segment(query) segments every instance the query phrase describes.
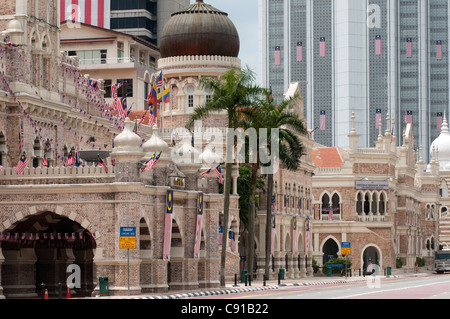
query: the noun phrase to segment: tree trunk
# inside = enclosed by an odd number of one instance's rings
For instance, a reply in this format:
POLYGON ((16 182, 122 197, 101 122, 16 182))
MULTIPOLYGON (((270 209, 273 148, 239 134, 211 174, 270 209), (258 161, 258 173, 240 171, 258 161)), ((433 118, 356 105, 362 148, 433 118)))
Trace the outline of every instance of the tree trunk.
POLYGON ((254 258, 254 244, 255 222, 256 205, 255 201, 256 195, 257 173, 258 167, 257 163, 252 165, 251 180, 251 190, 249 198, 249 234, 248 243, 249 247, 248 254, 248 273, 250 278, 253 278, 254 258))
POLYGON ((267 189, 267 199, 266 222, 266 240, 265 263, 265 276, 268 281, 269 277, 269 269, 270 258, 271 236, 271 219, 272 211, 271 213, 272 208, 273 178, 273 174, 268 174, 267 189))

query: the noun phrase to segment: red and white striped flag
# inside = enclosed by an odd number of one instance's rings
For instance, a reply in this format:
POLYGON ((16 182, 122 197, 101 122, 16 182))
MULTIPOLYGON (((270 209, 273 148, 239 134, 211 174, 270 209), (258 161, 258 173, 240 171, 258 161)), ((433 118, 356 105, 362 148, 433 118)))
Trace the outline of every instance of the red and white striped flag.
POLYGON ((438 132, 441 132, 442 128, 443 118, 443 114, 442 112, 438 112, 437 115, 437 128, 438 132))
POLYGON ((214 170, 219 179, 219 183, 222 184, 223 184, 223 177, 220 164, 218 166, 214 168, 214 170))
POLYGON ((376 35, 375 42, 375 47, 376 55, 381 55, 381 35, 376 35))
POLYGON ((442 48, 442 42, 443 41, 440 40, 436 41, 437 60, 442 60, 443 55, 442 48))
POLYGON ((275 220, 275 216, 276 215, 272 214, 272 218, 271 233, 271 255, 273 255, 275 250, 275 235, 276 227, 275 220))
POLYGON ((60 18, 61 22, 68 20, 76 22, 79 22, 96 26, 109 29, 110 27, 111 9, 109 0, 60 0, 60 18))
POLYGON ((294 215, 293 220, 293 228, 292 245, 292 254, 294 255, 296 251, 296 247, 297 227, 297 219, 294 215))
POLYGON ((325 131, 326 129, 326 112, 325 110, 321 110, 320 115, 320 129, 321 131, 325 131))
POLYGON ((18 163, 15 168, 15 170, 17 173, 18 174, 22 174, 23 170, 24 171, 28 164, 28 160, 26 156, 25 152, 23 152, 20 158, 18 163))
POLYGON ((195 238, 194 249, 194 258, 199 258, 200 247, 201 239, 201 230, 203 211, 203 193, 199 193, 198 195, 197 208, 197 221, 195 238))
POLYGON ((325 57, 326 55, 326 41, 325 37, 321 37, 320 40, 320 57, 325 57))
POLYGON ((172 225, 173 203, 173 190, 167 190, 166 197, 165 223, 164 241, 163 260, 169 260, 170 258, 171 243, 172 231, 172 225))
POLYGON ((406 111, 405 118, 405 123, 408 124, 412 124, 413 122, 413 112, 411 111, 406 111))
POLYGON ((298 41, 300 42, 297 42, 297 61, 303 61, 303 46, 302 42, 298 41))
POLYGON ((381 109, 377 109, 376 112, 376 129, 379 129, 381 119, 382 115, 382 111, 381 109))
POLYGON ((407 58, 412 58, 412 38, 408 37, 406 41, 407 43, 407 58))
POLYGON ((275 65, 279 66, 280 64, 281 66, 281 48, 280 46, 276 46, 275 49, 275 65))

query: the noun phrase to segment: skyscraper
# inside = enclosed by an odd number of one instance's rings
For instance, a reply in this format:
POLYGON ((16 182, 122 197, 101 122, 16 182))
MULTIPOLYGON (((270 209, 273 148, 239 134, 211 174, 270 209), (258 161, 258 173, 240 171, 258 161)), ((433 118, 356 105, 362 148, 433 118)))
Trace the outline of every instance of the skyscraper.
POLYGON ((412 121, 417 148, 422 144, 426 158, 432 141, 438 136, 442 114, 449 111, 449 68, 448 57, 450 1, 446 0, 411 1, 400 0, 259 0, 260 20, 260 43, 262 86, 271 87, 276 98, 280 99, 290 82, 298 81, 301 85, 305 108, 305 115, 310 129, 318 128, 314 133, 314 138, 320 143, 331 146, 348 147, 347 135, 350 129, 352 110, 356 115, 356 129, 361 136, 360 147, 371 147, 378 136, 377 119, 381 119, 383 132, 388 129, 395 133, 400 144, 406 121, 412 121), (395 119, 394 127, 387 127, 386 114, 395 119), (275 63, 275 47, 280 47, 280 64, 275 63), (321 127, 324 120, 327 124, 321 127))

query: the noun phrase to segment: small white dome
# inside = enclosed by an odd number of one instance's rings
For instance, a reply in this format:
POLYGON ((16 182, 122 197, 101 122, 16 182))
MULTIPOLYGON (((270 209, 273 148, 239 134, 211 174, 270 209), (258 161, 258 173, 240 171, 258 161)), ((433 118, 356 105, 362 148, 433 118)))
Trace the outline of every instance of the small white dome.
POLYGON ((148 141, 143 144, 143 149, 145 154, 150 154, 162 152, 167 152, 169 151, 169 147, 167 143, 159 136, 159 133, 157 129, 154 129, 151 137, 148 141))
POLYGON ((21 25, 20 21, 16 20, 10 20, 8 24, 6 30, 9 33, 23 33, 22 25, 21 25))
POLYGON ((434 157, 433 151, 437 151, 438 155, 437 161, 439 160, 441 170, 450 170, 450 136, 448 123, 445 115, 444 117, 440 136, 433 141, 430 148, 430 158, 433 159, 434 157))
POLYGON ((141 143, 141 138, 137 134, 133 132, 133 128, 134 124, 129 118, 126 118, 124 124, 124 129, 114 140, 114 152, 142 152, 141 143))
POLYGON ((219 164, 222 162, 222 158, 219 155, 212 151, 212 147, 209 145, 207 145, 204 150, 201 154, 199 158, 199 159, 204 165, 205 166, 211 166, 219 164))
POLYGON ((178 147, 173 149, 172 152, 172 158, 174 162, 178 165, 192 165, 197 166, 201 163, 199 159, 200 153, 195 147, 193 147, 189 141, 185 141, 178 147))

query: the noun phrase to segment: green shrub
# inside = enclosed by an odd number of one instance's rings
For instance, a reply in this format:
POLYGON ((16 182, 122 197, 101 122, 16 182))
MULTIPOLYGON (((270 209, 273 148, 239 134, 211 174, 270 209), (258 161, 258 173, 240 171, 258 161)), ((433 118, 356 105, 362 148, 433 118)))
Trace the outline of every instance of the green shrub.
POLYGON ((332 270, 332 274, 341 274, 343 270, 344 272, 345 265, 347 262, 347 270, 349 270, 350 269, 352 264, 351 261, 345 258, 341 258, 337 257, 339 258, 331 258, 328 262, 323 265, 323 269, 322 270, 324 274, 327 274, 327 265, 340 264, 344 265, 344 267, 342 268, 335 267, 331 268, 332 270))
POLYGON ((396 261, 396 267, 397 269, 402 268, 403 263, 401 259, 399 258, 397 258, 396 261))

